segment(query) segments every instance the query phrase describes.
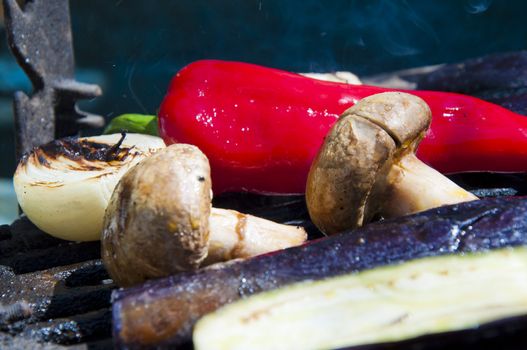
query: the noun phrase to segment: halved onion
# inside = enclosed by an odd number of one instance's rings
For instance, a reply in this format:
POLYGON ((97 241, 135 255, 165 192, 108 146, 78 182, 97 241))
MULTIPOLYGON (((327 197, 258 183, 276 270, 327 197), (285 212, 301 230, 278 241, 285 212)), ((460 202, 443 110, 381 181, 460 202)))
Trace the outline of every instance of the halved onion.
POLYGON ((14 176, 14 186, 19 204, 24 212, 35 225, 48 234, 62 239, 78 241, 90 241, 100 239, 104 214, 110 197, 118 181, 127 170, 156 151, 165 147, 163 140, 159 137, 137 134, 112 134, 85 138, 67 138, 53 141, 34 149, 23 157, 19 163, 14 176))

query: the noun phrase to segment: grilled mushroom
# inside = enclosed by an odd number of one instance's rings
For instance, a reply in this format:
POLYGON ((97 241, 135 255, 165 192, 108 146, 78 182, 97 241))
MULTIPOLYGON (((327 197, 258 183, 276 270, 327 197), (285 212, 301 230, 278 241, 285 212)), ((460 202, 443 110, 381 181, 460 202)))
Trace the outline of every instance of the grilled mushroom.
POLYGON ((301 228, 279 224, 233 211, 211 208, 211 189, 210 168, 208 159, 197 147, 183 144, 174 144, 143 161, 123 176, 112 195, 105 217, 102 241, 102 252, 103 260, 111 276, 119 285, 127 286, 142 282, 147 279, 162 277, 183 271, 196 269, 203 265, 236 258, 244 258, 300 244, 306 240, 306 232, 301 228))
POLYGON ((419 143, 428 129, 431 121, 431 113, 427 104, 421 99, 413 95, 397 92, 388 92, 374 95, 363 99, 344 113, 330 131, 311 167, 307 182, 306 199, 310 215, 314 223, 325 233, 331 234, 363 225, 376 216, 393 217, 412 213, 447 204, 473 200, 477 198, 416 158, 415 152, 419 143))
POLYGON ((21 158, 13 179, 18 202, 24 212, 35 225, 48 234, 62 239, 78 241, 90 241, 100 239, 104 213, 112 192, 120 177, 131 167, 158 150, 166 146, 160 137, 136 134, 114 134, 83 138, 67 138, 54 141, 36 148, 21 158))

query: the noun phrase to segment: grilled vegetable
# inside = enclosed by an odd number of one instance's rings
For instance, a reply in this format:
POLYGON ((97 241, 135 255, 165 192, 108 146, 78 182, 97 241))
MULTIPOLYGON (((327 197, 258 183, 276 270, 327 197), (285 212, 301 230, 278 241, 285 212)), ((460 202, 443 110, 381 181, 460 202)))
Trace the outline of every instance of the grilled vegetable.
POLYGON ((311 167, 308 177, 306 189, 306 200, 311 219, 319 229, 327 234, 333 234, 361 226, 377 216, 387 218, 405 215, 439 206, 477 199, 474 195, 466 191, 435 170, 416 158, 415 153, 419 143, 428 129, 431 119, 430 109, 423 100, 416 96, 398 92, 386 92, 366 97, 345 112, 333 126, 328 134, 311 167))
MULTIPOLYGON (((306 78, 296 74, 244 63, 209 60, 194 62, 179 71, 173 79, 159 111, 159 133, 167 143, 182 142, 196 145, 208 156, 211 164, 215 193, 230 190, 278 193, 303 193, 309 168, 326 134, 339 115, 364 97, 387 91, 379 87, 333 83, 306 78)), ((527 171, 527 138, 524 132, 527 128, 527 122, 524 117, 498 106, 472 97, 449 93, 424 91, 408 91, 426 101, 432 111, 433 118, 430 133, 423 139, 417 157, 443 173, 466 171, 527 171)))
POLYGON ((180 344, 189 341, 192 329, 197 319, 221 306, 250 295, 304 280, 314 280, 396 263, 417 258, 455 253, 465 253, 527 244, 527 198, 502 198, 468 202, 436 209, 379 223, 373 223, 349 233, 326 238, 301 246, 243 261, 237 261, 171 277, 161 280, 149 282, 142 286, 113 292, 113 324, 115 338, 119 346, 150 346, 160 344, 180 344))
POLYGON ((156 151, 165 147, 164 142, 158 137, 137 134, 109 135, 81 138, 67 138, 54 141, 36 148, 22 158, 18 165, 13 180, 18 202, 24 212, 35 225, 48 234, 62 239, 78 241, 92 241, 100 238, 104 213, 113 190, 122 175, 133 166, 156 151))
POLYGON ((307 77, 324 81, 340 83, 353 84, 358 85, 362 84, 359 78, 354 74, 350 72, 346 71, 336 71, 329 73, 298 73, 301 75, 307 77))
POLYGON ((200 320, 196 325, 193 337, 195 349, 324 349, 401 340, 431 333, 437 333, 475 327, 481 324, 503 318, 527 314, 527 247, 519 247, 477 254, 455 255, 420 259, 394 266, 383 267, 356 274, 351 274, 314 282, 305 282, 259 294, 224 307, 200 320))
POLYGON ((140 283, 148 279, 163 277, 183 271, 192 270, 204 265, 236 258, 245 258, 301 244, 306 240, 307 234, 302 228, 280 224, 229 210, 211 208, 211 187, 210 168, 207 158, 197 147, 184 144, 175 144, 161 150, 139 164, 124 175, 112 195, 105 215, 102 239, 102 258, 111 276, 118 285, 127 286, 140 283))

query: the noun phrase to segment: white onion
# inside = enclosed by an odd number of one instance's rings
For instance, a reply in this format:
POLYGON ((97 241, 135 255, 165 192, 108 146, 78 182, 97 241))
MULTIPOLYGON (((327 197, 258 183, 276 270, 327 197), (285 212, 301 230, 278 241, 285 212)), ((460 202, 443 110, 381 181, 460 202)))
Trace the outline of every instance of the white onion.
POLYGON ((342 83, 358 85, 362 85, 361 80, 354 74, 350 72, 344 71, 338 71, 330 73, 298 73, 301 75, 311 78, 324 81, 342 83))
POLYGON ((113 134, 83 138, 69 138, 55 141, 34 149, 23 157, 16 170, 14 177, 14 186, 19 204, 24 212, 33 223, 43 231, 58 238, 77 241, 90 241, 100 239, 104 212, 116 184, 128 169, 158 150, 166 146, 160 137, 137 134, 127 134, 117 151, 108 153, 109 148, 117 143, 122 138, 120 134, 113 134))

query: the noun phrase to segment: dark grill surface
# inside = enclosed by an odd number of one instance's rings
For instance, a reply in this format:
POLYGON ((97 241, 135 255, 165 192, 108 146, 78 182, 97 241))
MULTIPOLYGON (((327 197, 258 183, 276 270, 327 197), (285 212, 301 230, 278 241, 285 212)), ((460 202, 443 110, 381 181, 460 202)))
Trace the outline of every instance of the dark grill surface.
POLYGON ((23 216, 11 225, 0 226, 0 303, 4 306, 0 311, 0 348, 30 348, 34 349, 61 348, 62 345, 83 344, 72 348, 81 349, 111 348, 111 315, 110 302, 111 290, 115 287, 100 260, 100 242, 78 243, 65 242, 47 235, 39 230, 23 216))
MULTIPOLYGON (((100 259, 100 242, 73 243, 54 238, 37 229, 26 217, 22 217, 10 225, 0 226, 0 306, 0 348, 31 349, 59 349, 63 347, 70 349, 103 349, 112 348, 111 329, 111 291, 116 287, 106 271, 100 259)), ((312 238, 321 236, 309 221, 303 198, 298 196, 284 197, 270 197, 245 194, 226 194, 215 199, 215 206, 235 209, 281 222, 306 226, 312 238)))
MULTIPOLYGON (((100 259, 100 242, 75 243, 56 239, 40 231, 24 216, 9 225, 0 226, 0 348, 29 349, 103 349, 112 348, 111 329, 111 292, 115 287, 100 259)), ((246 194, 225 194, 214 199, 214 206, 234 209, 280 222, 304 226, 308 232, 310 239, 319 238, 322 234, 310 223, 303 196, 291 196, 275 197, 246 194)), ((527 182, 524 174, 464 174, 451 177, 454 181, 482 197, 493 197, 507 195, 527 195, 527 182)))

